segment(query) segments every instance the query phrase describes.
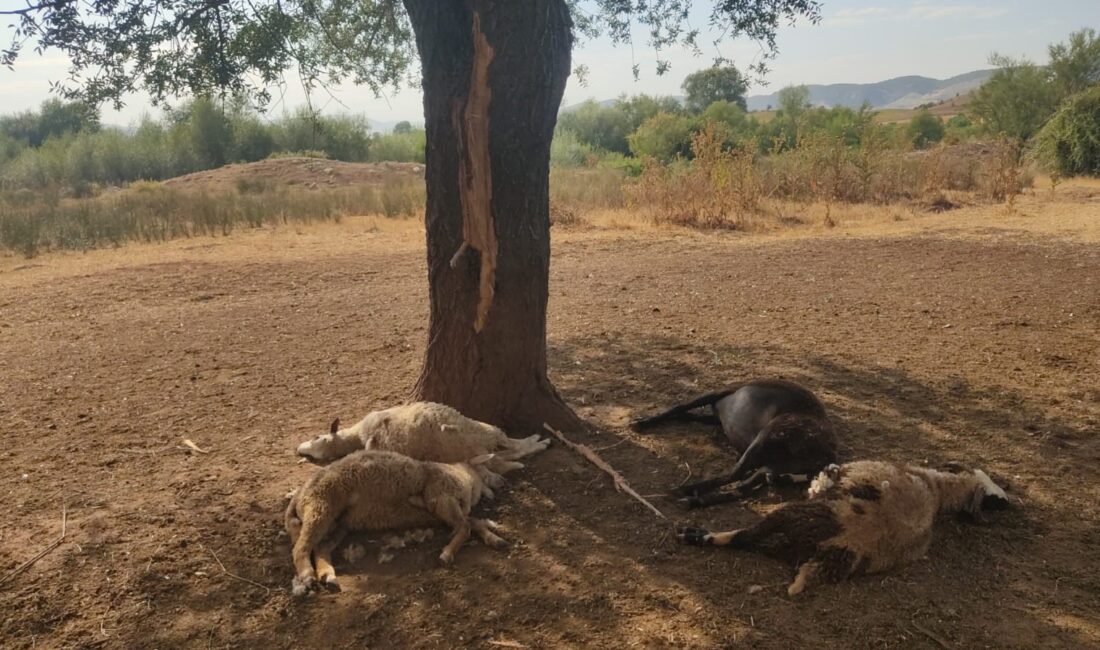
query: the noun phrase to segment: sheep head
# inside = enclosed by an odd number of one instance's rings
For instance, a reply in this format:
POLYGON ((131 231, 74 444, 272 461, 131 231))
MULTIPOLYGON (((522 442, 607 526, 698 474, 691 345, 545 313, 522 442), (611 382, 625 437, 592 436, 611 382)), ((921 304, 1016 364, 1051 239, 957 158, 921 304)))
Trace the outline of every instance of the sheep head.
POLYGON ((318 436, 311 440, 301 443, 297 448, 298 455, 316 463, 326 463, 341 458, 363 446, 358 436, 351 436, 341 435, 340 421, 337 417, 330 425, 329 432, 318 436))

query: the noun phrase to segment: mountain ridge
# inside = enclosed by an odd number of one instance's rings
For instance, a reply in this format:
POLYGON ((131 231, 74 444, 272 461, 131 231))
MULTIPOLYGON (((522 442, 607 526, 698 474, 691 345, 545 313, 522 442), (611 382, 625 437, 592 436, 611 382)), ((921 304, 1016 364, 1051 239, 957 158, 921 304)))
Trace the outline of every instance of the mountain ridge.
MULTIPOLYGON (((924 104, 937 103, 971 92, 987 80, 993 72, 992 68, 965 72, 945 79, 939 79, 918 75, 906 75, 870 83, 807 84, 811 105, 824 107, 845 106, 857 109, 866 102, 876 109, 910 109, 924 104)), ((776 107, 778 103, 778 92, 747 96, 747 103, 749 111, 761 111, 776 107)), ((561 108, 562 112, 568 112, 579 107, 583 102, 561 108)), ((616 99, 607 99, 597 102, 602 106, 612 105, 616 99)), ((678 101, 683 102, 683 96, 673 96, 678 101)))

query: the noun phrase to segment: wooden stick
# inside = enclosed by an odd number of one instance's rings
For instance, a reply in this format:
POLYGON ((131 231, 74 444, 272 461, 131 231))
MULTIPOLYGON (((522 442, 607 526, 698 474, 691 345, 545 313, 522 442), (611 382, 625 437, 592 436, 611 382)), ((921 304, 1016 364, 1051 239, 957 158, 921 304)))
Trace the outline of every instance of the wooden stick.
POLYGON ((911 622, 915 629, 919 632, 923 634, 936 643, 941 647, 946 649, 950 648, 949 644, 941 638, 920 624, 914 619, 911 622))
POLYGON ((574 443, 565 438, 563 434, 553 428, 548 424, 544 422, 544 428, 556 437, 565 445, 578 453, 612 477, 616 490, 627 494, 640 502, 662 519, 668 519, 665 515, 651 503, 632 489, 621 475, 590 448, 582 444, 574 443))
POLYGON ((5 575, 0 581, 1 586, 25 570, 47 554, 59 546, 65 539, 67 530, 67 507, 63 502, 62 515, 62 523, 60 536, 37 554, 5 575))

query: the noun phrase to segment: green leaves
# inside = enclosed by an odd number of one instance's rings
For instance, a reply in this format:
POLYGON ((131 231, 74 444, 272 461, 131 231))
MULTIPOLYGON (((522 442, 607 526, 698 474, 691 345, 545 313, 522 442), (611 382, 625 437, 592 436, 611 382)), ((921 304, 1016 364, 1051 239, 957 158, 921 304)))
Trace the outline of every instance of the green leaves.
MULTIPOLYGON (((31 0, 25 7, 0 11, 16 20, 13 39, 0 53, 0 64, 12 66, 27 47, 58 50, 70 59, 70 77, 54 89, 64 96, 97 104, 110 101, 119 107, 125 95, 143 88, 158 103, 184 95, 247 95, 260 105, 270 100, 272 89, 281 85, 285 74, 296 73, 308 89, 349 80, 378 92, 406 83, 415 85, 416 49, 406 10, 398 0, 31 0)), ((602 34, 617 43, 632 43, 634 33, 644 33, 646 44, 658 51, 677 45, 697 50, 698 30, 690 25, 691 0, 565 0, 572 10, 576 34, 590 38, 602 34)), ((753 68, 759 75, 776 51, 775 34, 782 22, 805 18, 812 22, 820 21, 820 3, 813 0, 722 0, 714 3, 708 21, 727 38, 743 35, 761 42, 765 54, 753 68)), ((656 73, 667 73, 671 64, 657 56, 656 73)))

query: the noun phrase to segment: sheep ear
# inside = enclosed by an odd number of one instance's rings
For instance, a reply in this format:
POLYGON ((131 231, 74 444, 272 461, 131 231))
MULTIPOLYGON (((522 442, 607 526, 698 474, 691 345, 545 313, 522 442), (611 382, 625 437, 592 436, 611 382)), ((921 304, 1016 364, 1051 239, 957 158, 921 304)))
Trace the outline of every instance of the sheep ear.
POLYGON ((485 464, 494 458, 495 454, 491 453, 478 456, 471 459, 468 462, 469 465, 474 466, 485 464))
POLYGON ((331 422, 329 433, 331 434, 335 434, 339 431, 340 420, 338 417, 331 422))
POLYGON ((982 507, 985 496, 985 491, 980 485, 971 494, 967 503, 963 510, 976 521, 980 522, 983 521, 982 512, 982 507))

